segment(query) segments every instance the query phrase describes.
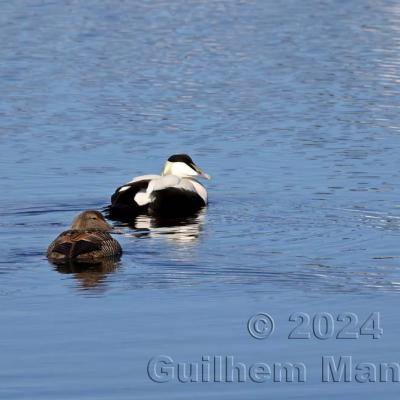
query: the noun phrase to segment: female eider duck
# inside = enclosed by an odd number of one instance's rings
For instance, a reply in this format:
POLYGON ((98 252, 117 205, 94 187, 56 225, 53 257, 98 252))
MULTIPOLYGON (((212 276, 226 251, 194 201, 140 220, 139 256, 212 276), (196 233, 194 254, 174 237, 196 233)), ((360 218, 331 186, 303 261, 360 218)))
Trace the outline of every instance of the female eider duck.
POLYGON ((100 212, 92 210, 87 210, 78 215, 73 222, 70 230, 65 231, 58 236, 49 246, 47 252, 47 256, 53 263, 61 263, 71 261, 81 262, 86 263, 95 262, 107 257, 117 257, 123 252, 117 240, 113 239, 109 232, 112 228, 106 221, 100 212))
POLYGON ((159 216, 168 217, 185 216, 190 215, 207 205, 208 199, 206 188, 194 178, 199 178, 210 179, 209 175, 204 173, 193 161, 187 154, 178 154, 170 156, 165 165, 161 175, 145 175, 136 177, 131 181, 116 189, 115 193, 111 196, 111 204, 109 208, 110 217, 117 219, 129 219, 139 214, 146 213, 159 216))

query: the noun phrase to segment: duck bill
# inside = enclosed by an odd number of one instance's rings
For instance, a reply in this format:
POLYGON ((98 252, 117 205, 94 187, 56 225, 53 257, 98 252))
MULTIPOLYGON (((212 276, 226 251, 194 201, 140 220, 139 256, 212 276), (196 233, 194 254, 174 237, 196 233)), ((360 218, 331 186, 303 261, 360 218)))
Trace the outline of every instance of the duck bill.
POLYGON ((107 223, 108 227, 108 231, 111 232, 115 232, 115 229, 112 225, 108 224, 107 223))
POLYGON ((211 176, 210 175, 203 172, 202 171, 200 175, 199 173, 199 177, 203 178, 207 180, 210 180, 211 178, 211 176))
POLYGON ((203 178, 209 180, 211 179, 211 176, 202 171, 199 167, 194 164, 193 163, 192 167, 196 172, 198 177, 203 178))

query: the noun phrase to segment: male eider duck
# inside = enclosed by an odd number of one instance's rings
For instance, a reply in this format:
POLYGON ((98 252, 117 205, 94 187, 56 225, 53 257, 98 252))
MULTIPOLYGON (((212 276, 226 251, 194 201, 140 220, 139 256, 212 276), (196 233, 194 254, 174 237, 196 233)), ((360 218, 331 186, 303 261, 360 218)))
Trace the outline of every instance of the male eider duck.
POLYGON ((143 213, 166 217, 171 217, 191 215, 203 207, 207 205, 208 199, 206 188, 194 178, 199 178, 210 179, 209 175, 204 173, 193 161, 187 154, 177 154, 170 157, 166 162, 161 175, 145 175, 137 177, 117 189, 111 198, 111 204, 108 210, 111 218, 126 220, 143 213))
POLYGON ((113 239, 109 232, 112 228, 106 221, 100 212, 92 210, 87 210, 78 215, 73 222, 70 230, 65 231, 58 236, 49 246, 47 252, 47 256, 52 262, 59 263, 73 261, 86 263, 95 262, 107 257, 119 256, 123 251, 117 241, 113 239))

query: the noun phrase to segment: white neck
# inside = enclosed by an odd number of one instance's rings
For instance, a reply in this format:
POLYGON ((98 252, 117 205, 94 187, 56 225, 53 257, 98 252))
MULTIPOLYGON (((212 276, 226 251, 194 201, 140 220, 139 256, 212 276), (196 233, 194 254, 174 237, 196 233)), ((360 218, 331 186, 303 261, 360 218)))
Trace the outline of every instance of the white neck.
POLYGON ((185 163, 181 162, 173 162, 167 161, 165 165, 163 170, 162 175, 173 175, 177 176, 181 178, 187 178, 197 176, 198 174, 197 172, 185 163))

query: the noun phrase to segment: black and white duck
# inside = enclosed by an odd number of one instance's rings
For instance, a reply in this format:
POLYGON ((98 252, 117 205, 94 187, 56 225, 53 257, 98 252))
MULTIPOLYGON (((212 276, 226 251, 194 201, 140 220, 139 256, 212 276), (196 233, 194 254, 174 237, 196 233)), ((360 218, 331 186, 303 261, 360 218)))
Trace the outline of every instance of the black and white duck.
POLYGON ((210 179, 210 176, 202 171, 187 154, 177 154, 169 157, 165 164, 161 175, 145 175, 136 177, 129 182, 117 188, 111 199, 111 204, 108 209, 111 218, 125 220, 144 213, 166 217, 172 217, 190 215, 207 205, 208 201, 208 196, 206 188, 195 178, 210 179))

